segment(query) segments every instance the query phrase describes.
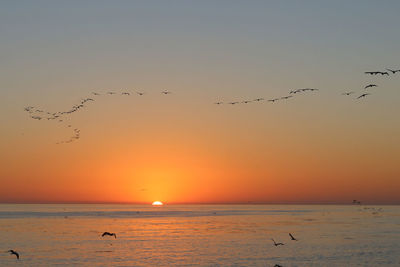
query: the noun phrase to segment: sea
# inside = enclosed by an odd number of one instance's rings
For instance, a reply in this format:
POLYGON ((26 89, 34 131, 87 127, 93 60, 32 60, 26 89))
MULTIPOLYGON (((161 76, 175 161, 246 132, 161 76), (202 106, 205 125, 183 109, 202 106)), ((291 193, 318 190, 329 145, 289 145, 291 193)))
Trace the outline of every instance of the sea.
POLYGON ((400 266, 400 206, 336 205, 166 205, 159 207, 148 205, 44 204, 0 204, 0 266, 272 266, 400 266), (11 249, 18 251, 20 260, 6 252, 11 249), (112 236, 100 236, 106 231, 116 234, 117 239, 112 236), (275 246, 274 241, 285 245, 275 246), (296 240, 291 240, 289 233, 293 235, 296 240))

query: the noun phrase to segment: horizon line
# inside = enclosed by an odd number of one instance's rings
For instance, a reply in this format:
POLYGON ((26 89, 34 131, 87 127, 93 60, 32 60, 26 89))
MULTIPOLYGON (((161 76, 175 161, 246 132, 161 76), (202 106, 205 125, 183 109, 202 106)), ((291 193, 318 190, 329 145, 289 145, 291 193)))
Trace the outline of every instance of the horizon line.
MULTIPOLYGON (((334 201, 319 201, 311 202, 313 201, 295 202, 286 201, 278 202, 257 202, 250 201, 246 202, 163 202, 164 205, 350 205, 354 206, 371 205, 400 205, 400 202, 361 202, 361 204, 353 204, 352 202, 334 201)), ((3 201, 5 202, 0 202, 0 204, 45 204, 70 204, 111 205, 151 205, 153 202, 125 202, 99 201, 3 201)))

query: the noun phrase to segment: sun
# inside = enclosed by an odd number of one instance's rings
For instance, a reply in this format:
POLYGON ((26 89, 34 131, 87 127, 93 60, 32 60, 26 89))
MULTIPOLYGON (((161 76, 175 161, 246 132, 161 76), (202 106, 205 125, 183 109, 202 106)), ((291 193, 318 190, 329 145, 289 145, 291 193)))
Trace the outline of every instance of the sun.
POLYGON ((151 204, 154 206, 163 206, 163 203, 160 201, 155 201, 151 204))

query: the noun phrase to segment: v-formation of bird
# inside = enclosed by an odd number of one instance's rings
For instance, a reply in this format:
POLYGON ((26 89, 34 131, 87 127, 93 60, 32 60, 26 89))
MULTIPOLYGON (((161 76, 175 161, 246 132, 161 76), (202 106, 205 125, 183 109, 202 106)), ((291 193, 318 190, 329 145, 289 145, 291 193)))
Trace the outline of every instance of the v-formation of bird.
MULTIPOLYGON (((64 116, 69 115, 78 111, 86 107, 87 103, 95 101, 95 99, 91 98, 84 98, 77 104, 72 106, 69 110, 63 111, 54 112, 50 112, 30 106, 23 108, 29 114, 32 119, 39 120, 46 120, 48 121, 55 120, 58 122, 64 122, 64 116)), ((79 139, 80 137, 80 130, 76 128, 73 130, 74 134, 67 140, 60 141, 55 144, 70 143, 79 139)), ((96 97, 103 95, 117 95, 117 93, 115 92, 110 91, 103 94, 96 92, 92 92, 92 95, 96 97)), ((126 96, 130 96, 132 94, 129 92, 121 92, 120 95, 126 96)), ((142 96, 146 93, 143 92, 135 91, 136 95, 142 96)), ((163 95, 171 94, 171 92, 166 90, 161 92, 163 95)), ((72 127, 71 125, 67 125, 68 129, 72 127)))

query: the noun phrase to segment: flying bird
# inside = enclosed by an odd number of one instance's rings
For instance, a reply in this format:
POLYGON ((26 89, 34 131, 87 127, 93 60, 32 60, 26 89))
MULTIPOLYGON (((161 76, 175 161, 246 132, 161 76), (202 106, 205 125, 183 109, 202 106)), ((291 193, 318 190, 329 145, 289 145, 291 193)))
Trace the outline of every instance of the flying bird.
POLYGON ((169 91, 162 91, 161 93, 165 95, 170 94, 172 93, 169 91))
POLYGON ((92 92, 93 95, 97 96, 101 95, 100 94, 96 92, 92 92))
POLYGON ((213 104, 219 105, 223 104, 223 102, 216 102, 213 104))
POLYGON ((294 94, 298 93, 302 91, 302 89, 295 89, 297 90, 292 90, 291 89, 290 94, 294 94))
POLYGON ((393 73, 391 74, 395 74, 396 72, 400 72, 400 69, 398 70, 385 69, 391 72, 393 73))
POLYGON ((10 253, 10 255, 15 255, 18 260, 19 258, 19 253, 15 252, 17 251, 11 250, 6 251, 10 253))
POLYGON ((375 87, 377 87, 377 85, 375 84, 370 84, 366 86, 365 85, 364 89, 375 87))
POLYGON ((257 101, 258 102, 264 100, 264 98, 256 98, 258 99, 254 99, 253 101, 257 101))
POLYGON ((122 95, 129 95, 131 94, 127 92, 123 92, 122 95))
POLYGON ((290 232, 289 235, 291 239, 291 240, 296 241, 298 241, 290 232))
POLYGON ((269 99, 268 102, 270 102, 274 103, 274 102, 279 100, 279 98, 275 98, 273 99, 269 99))
POLYGON ((371 95, 369 93, 365 93, 356 98, 359 99, 365 97, 368 95, 371 95))
POLYGON ((114 92, 107 92, 107 94, 112 95, 117 94, 114 92))
POLYGON ((273 241, 275 246, 278 246, 283 245, 285 244, 278 242, 280 243, 276 243, 274 239, 271 240, 273 241))
POLYGON ((107 235, 108 236, 114 236, 115 240, 116 238, 116 234, 115 233, 105 232, 101 235, 103 237, 107 235))
POLYGON ((353 94, 355 92, 346 92, 341 95, 346 95, 347 96, 353 94))
POLYGON ((366 74, 374 75, 378 74, 378 72, 374 72, 368 71, 370 72, 363 72, 366 74))
POLYGON ((240 103, 238 102, 230 102, 227 104, 234 105, 240 103))
POLYGON ((288 96, 281 97, 281 99, 288 99, 294 96, 292 95, 288 96))
POLYGON ((246 104, 251 102, 253 101, 247 100, 240 102, 246 104))

